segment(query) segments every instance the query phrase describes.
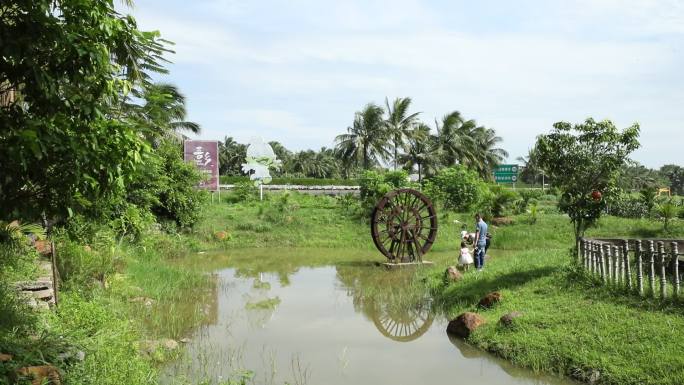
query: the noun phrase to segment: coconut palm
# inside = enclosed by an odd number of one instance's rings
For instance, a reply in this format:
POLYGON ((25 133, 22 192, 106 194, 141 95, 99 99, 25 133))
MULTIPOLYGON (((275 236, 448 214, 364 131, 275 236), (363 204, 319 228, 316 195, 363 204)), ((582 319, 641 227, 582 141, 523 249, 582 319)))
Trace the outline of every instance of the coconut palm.
POLYGON ((185 97, 178 89, 175 85, 164 83, 153 83, 146 86, 142 93, 141 98, 144 103, 140 105, 129 104, 128 108, 135 120, 138 120, 139 124, 144 135, 150 140, 164 136, 174 136, 178 137, 182 131, 189 131, 193 133, 199 133, 201 129, 199 124, 185 120, 187 112, 185 105, 185 97))
POLYGON ((473 120, 465 121, 458 111, 453 111, 442 118, 441 124, 436 120, 435 122, 437 130, 438 144, 438 151, 443 165, 448 167, 457 164, 469 164, 474 158, 474 149, 475 143, 472 135, 476 126, 473 120))
POLYGON ((508 152, 498 146, 502 141, 501 137, 496 135, 496 131, 494 129, 477 126, 473 133, 475 147, 474 152, 474 158, 471 164, 471 168, 475 169, 483 179, 493 179, 493 168, 502 163, 508 156, 508 152))
POLYGON ((423 123, 419 123, 416 127, 412 135, 408 140, 406 148, 406 153, 399 155, 399 162, 406 169, 410 171, 417 167, 419 182, 422 182, 423 175, 430 175, 435 173, 439 166, 438 138, 430 133, 430 127, 423 123))
POLYGON ((417 123, 417 118, 420 112, 414 113, 409 115, 408 112, 411 102, 411 98, 396 98, 391 105, 386 97, 387 118, 385 121, 385 127, 388 137, 392 139, 393 153, 393 161, 394 169, 397 170, 398 152, 399 147, 403 147, 406 140, 410 138, 414 127, 417 123))
POLYGON ((377 164, 379 160, 387 157, 388 153, 386 148, 387 138, 383 119, 382 118, 384 111, 381 107, 370 102, 363 110, 355 113, 353 125, 347 129, 348 133, 339 135, 335 138, 336 144, 336 150, 343 161, 346 167, 352 167, 360 165, 365 169, 369 169, 373 164, 377 164))

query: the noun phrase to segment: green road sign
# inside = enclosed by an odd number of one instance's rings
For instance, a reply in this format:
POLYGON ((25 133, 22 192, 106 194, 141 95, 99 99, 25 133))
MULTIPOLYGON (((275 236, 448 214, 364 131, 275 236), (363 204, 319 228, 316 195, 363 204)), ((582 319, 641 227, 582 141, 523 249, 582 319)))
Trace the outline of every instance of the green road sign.
POLYGON ((493 170, 495 182, 500 183, 516 183, 518 178, 518 174, 519 166, 515 164, 501 164, 503 165, 496 166, 494 170, 493 170))

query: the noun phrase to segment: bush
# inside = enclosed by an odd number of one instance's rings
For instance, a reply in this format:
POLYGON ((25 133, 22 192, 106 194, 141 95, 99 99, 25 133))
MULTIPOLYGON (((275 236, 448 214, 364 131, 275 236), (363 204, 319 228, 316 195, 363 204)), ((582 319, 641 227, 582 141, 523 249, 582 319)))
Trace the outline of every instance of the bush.
POLYGON ((108 242, 104 239, 100 241, 103 245, 96 247, 82 245, 69 239, 63 231, 57 230, 55 234, 57 254, 58 254, 57 263, 59 274, 66 287, 88 292, 95 280, 104 283, 106 276, 114 272, 118 261, 115 255, 114 240, 110 238, 108 242), (109 247, 105 245, 109 242, 109 247))
POLYGON ((400 188, 411 187, 411 184, 408 180, 408 173, 403 170, 396 170, 383 173, 379 173, 375 171, 366 171, 359 180, 361 201, 365 213, 369 214, 377 203, 384 195, 393 190, 400 188))
POLYGON ((486 186, 480 179, 476 173, 461 166, 456 166, 440 170, 437 174, 425 182, 424 190, 428 196, 435 201, 442 202, 443 207, 447 210, 460 211, 467 211, 474 207, 477 203, 481 201, 487 190, 486 186))
POLYGON ((230 201, 235 203, 240 202, 252 201, 257 199, 259 192, 253 181, 246 180, 246 181, 237 182, 231 192, 229 200, 230 201))
POLYGON ((626 218, 641 218, 648 217, 651 212, 642 197, 636 198, 626 194, 622 194, 617 198, 612 200, 606 207, 606 214, 626 218))

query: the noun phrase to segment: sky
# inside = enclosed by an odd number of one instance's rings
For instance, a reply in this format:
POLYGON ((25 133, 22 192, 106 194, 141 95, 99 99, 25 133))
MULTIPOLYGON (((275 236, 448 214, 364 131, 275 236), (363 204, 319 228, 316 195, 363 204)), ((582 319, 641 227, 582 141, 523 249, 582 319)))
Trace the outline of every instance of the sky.
POLYGON ((683 164, 682 141, 684 134, 684 0, 525 0, 513 1, 313 0, 138 0, 133 7, 120 10, 135 16, 142 30, 159 30, 164 38, 175 42, 169 73, 158 80, 176 84, 187 97, 188 119, 202 125, 201 139, 221 140, 228 135, 245 144, 254 135, 281 142, 292 151, 334 146, 334 139, 352 124, 354 113, 371 101, 384 106, 385 98, 412 97, 412 112, 421 112, 420 119, 434 127, 435 120, 456 109, 465 117, 497 131, 511 162, 528 152, 537 135, 549 132, 556 121, 580 122, 589 117, 612 120, 620 129, 637 122, 641 125, 641 147, 631 158, 653 168, 670 163, 683 164))

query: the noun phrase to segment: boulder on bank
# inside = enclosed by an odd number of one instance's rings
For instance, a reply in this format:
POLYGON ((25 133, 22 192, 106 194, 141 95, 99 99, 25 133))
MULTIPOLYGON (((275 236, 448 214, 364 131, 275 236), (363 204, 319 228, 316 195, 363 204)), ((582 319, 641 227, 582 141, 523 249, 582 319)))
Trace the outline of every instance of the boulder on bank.
POLYGON ((512 218, 508 217, 494 217, 496 218, 492 218, 491 223, 494 226, 501 226, 512 225, 514 222, 512 218))
POLYGON ((496 291, 488 294, 479 301, 478 306, 482 308, 488 309, 492 307, 496 304, 501 301, 502 296, 500 292, 496 291))
POLYGON ((463 274, 454 266, 449 266, 445 272, 445 277, 447 281, 454 282, 460 281, 463 277, 463 274))
POLYGON ((447 333, 452 334, 458 336, 462 338, 467 338, 478 328, 486 322, 484 318, 478 314, 470 312, 467 312, 460 315, 454 320, 450 321, 447 327, 447 333))
POLYGON ((522 313, 517 311, 513 311, 504 315, 500 318, 500 324, 504 326, 509 327, 513 325, 515 319, 520 317, 523 315, 522 313))
POLYGON ((50 384, 55 385, 61 385, 61 377, 58 369, 51 365, 43 365, 41 366, 32 366, 20 368, 17 372, 21 379, 30 380, 32 385, 50 384))
POLYGON ((10 354, 0 353, 0 362, 4 362, 11 361, 13 358, 14 357, 10 354))

